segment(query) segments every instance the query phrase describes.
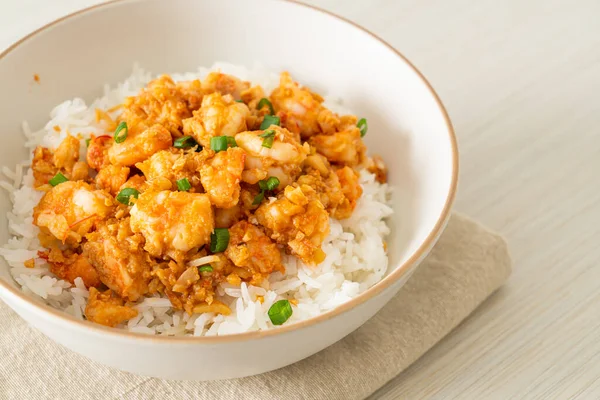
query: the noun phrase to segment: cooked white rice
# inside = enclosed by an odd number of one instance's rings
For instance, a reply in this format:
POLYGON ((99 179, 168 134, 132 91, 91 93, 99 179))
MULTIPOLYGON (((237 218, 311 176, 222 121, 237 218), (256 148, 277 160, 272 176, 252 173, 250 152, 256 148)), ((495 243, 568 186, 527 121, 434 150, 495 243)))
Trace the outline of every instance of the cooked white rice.
MULTIPOLYGON (((393 210, 388 206, 390 190, 387 185, 376 182, 372 174, 363 171, 360 177, 363 193, 351 218, 341 221, 330 219, 331 232, 321 247, 328 256, 318 267, 308 267, 294 256, 284 255, 285 274, 275 272, 260 288, 244 283, 238 288, 223 282, 217 289, 218 298, 230 306, 233 314, 226 316, 209 313, 189 316, 186 312, 173 310, 167 298, 156 297, 146 298, 134 306, 140 313, 119 328, 147 334, 210 336, 269 329, 274 327, 266 314, 273 302, 283 298, 295 299, 298 305, 293 305, 293 314, 286 324, 308 319, 334 308, 358 295, 382 279, 387 269, 388 261, 383 242, 389 230, 384 220, 393 210), (264 303, 257 300, 257 296, 264 296, 264 303)), ((7 214, 9 232, 12 236, 0 251, 10 267, 10 273, 26 294, 83 320, 88 291, 79 277, 74 285, 56 278, 48 269, 48 264, 36 254, 41 247, 37 238, 38 228, 32 224, 32 210, 43 194, 33 189, 33 177, 29 160, 25 160, 13 170, 3 166, 1 172, 7 179, 0 182, 0 186, 8 191, 13 205, 13 211, 7 214), (35 268, 25 268, 24 261, 34 258, 35 268)), ((32 131, 25 121, 23 127, 27 148, 32 151, 38 145, 54 148, 65 138, 66 132, 79 133, 86 139, 91 134, 104 134, 103 125, 95 122, 95 108, 107 109, 123 102, 126 96, 135 95, 153 76, 135 65, 132 75, 114 88, 104 85, 104 95, 89 105, 79 98, 62 102, 50 112, 50 121, 41 129, 32 131), (53 128, 60 127, 60 133, 53 128)), ((278 76, 259 66, 250 69, 217 62, 211 69, 201 68, 195 73, 173 74, 175 80, 201 79, 210 71, 217 69, 261 85, 268 93, 278 84, 278 76)), ((326 105, 337 112, 343 112, 339 102, 328 99, 326 105)))

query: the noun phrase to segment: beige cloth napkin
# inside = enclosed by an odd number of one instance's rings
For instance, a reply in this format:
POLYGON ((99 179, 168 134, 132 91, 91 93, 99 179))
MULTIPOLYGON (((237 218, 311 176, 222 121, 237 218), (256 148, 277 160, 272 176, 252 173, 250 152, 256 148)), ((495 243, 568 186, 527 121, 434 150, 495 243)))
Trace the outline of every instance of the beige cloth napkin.
POLYGON ((362 399, 371 394, 406 368, 454 328, 507 279, 511 269, 511 263, 506 244, 502 238, 463 216, 454 214, 436 247, 402 289, 379 313, 351 335, 317 354, 285 368, 254 377, 217 382, 169 381, 137 376, 100 365, 61 347, 30 327, 5 305, 0 302, 0 399, 161 399, 319 399, 362 399))

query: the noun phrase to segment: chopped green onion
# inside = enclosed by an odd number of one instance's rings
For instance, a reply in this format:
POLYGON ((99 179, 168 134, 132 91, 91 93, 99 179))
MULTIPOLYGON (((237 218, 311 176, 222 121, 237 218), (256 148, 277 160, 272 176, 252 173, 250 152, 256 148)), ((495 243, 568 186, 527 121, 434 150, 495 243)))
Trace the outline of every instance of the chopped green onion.
POLYGON ((55 186, 61 183, 67 182, 68 180, 63 174, 59 172, 53 178, 49 180, 49 184, 54 187, 55 186))
POLYGON ((262 191, 254 198, 252 205, 259 205, 261 203, 264 198, 264 191, 260 190, 262 191))
POLYGON ((263 130, 268 128, 272 125, 275 125, 279 126, 280 124, 280 117, 276 116, 268 115, 266 115, 263 120, 260 126, 260 129, 263 130))
POLYGON ((227 136, 215 136, 217 137, 212 137, 210 143, 210 148, 216 152, 224 151, 227 150, 228 141, 227 136))
POLYGON ((128 133, 128 127, 126 122, 122 121, 117 127, 114 134, 114 139, 116 143, 121 143, 125 141, 127 137, 128 133), (124 134, 120 133, 124 130, 124 134))
POLYGON ((268 315, 271 321, 275 325, 281 325, 287 321, 291 316, 293 312, 291 305, 289 301, 284 299, 285 300, 280 300, 276 302, 270 307, 268 311, 268 315))
POLYGON ((364 118, 362 118, 358 121, 357 126, 360 131, 361 137, 364 137, 366 134, 368 129, 367 120, 364 118))
POLYGON ((231 147, 238 147, 237 142, 236 142, 234 137, 232 136, 226 136, 227 138, 227 142, 230 148, 231 147))
POLYGON ((271 114, 275 114, 275 112, 271 102, 266 98, 261 98, 257 106, 258 111, 259 110, 263 108, 266 104, 268 106, 271 114))
POLYGON ((191 136, 182 136, 184 137, 177 138, 174 142, 174 147, 177 148, 181 149, 190 148, 195 146, 198 144, 195 139, 191 136))
POLYGON ((280 183, 279 179, 277 177, 271 176, 273 177, 269 177, 266 181, 267 190, 269 190, 271 191, 278 187, 280 183))
POLYGON ((188 191, 191 187, 191 185, 188 179, 187 178, 183 178, 181 179, 176 181, 177 186, 180 192, 181 191, 188 191))
POLYGON ((241 100, 235 100, 235 102, 242 103, 244 103, 244 101, 240 99, 241 100))
POLYGON ((92 139, 89 138, 85 139, 86 147, 89 147, 91 140, 92 139))
POLYGON ((266 130, 263 134, 259 135, 259 137, 263 138, 262 147, 268 148, 272 148, 272 147, 274 140, 275 132, 276 131, 268 129, 270 130, 266 130))
POLYGON ((213 233, 211 235, 211 240, 210 249, 212 253, 223 252, 227 247, 229 242, 230 236, 229 232, 227 228, 215 228, 213 233))
POLYGON ((278 178, 273 176, 266 179, 259 181, 259 188, 263 191, 271 191, 278 187, 280 182, 278 178))
POLYGON ((199 267, 199 272, 202 273, 212 273, 214 270, 212 266, 210 265, 206 265, 199 267))
POLYGON ((124 188, 117 194, 116 199, 118 201, 123 204, 131 206, 133 203, 129 200, 132 196, 137 199, 140 193, 139 191, 133 188, 124 188))

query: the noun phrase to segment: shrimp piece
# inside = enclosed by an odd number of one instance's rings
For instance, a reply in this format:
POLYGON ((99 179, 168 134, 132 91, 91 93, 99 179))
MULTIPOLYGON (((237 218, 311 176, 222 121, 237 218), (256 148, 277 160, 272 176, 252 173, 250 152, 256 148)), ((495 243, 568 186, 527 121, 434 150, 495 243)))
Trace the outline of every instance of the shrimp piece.
POLYGON ((95 190, 87 183, 80 181, 68 181, 54 187, 42 197, 38 205, 34 208, 33 217, 33 223, 38 226, 43 234, 50 234, 65 243, 79 243, 83 235, 91 231, 98 221, 105 219, 112 211, 114 207, 113 197, 103 190, 95 190))
POLYGON ((337 219, 342 219, 349 218, 352 214, 356 206, 358 199, 361 197, 363 190, 359 182, 359 174, 351 168, 346 166, 335 171, 335 174, 340 182, 341 190, 344 196, 344 200, 335 210, 332 214, 333 217, 337 219))
POLYGON ((372 157, 367 157, 366 162, 366 168, 370 173, 374 174, 377 181, 382 184, 387 183, 387 175, 388 171, 383 159, 379 156, 376 155, 372 157))
POLYGON ((162 178, 170 181, 172 189, 177 190, 176 181, 180 179, 187 178, 193 188, 200 189, 200 177, 198 173, 201 164, 209 155, 210 151, 204 151, 200 153, 192 152, 184 153, 184 151, 170 150, 164 150, 156 153, 143 162, 136 164, 136 167, 141 170, 147 181, 153 181, 162 178))
POLYGON ((274 138, 271 149, 262 146, 264 138, 259 135, 264 135, 265 131, 243 132, 236 135, 236 141, 239 147, 246 151, 247 155, 245 165, 245 170, 242 175, 242 181, 252 184, 256 184, 259 180, 264 179, 269 176, 276 176, 280 181, 280 189, 291 183, 301 171, 300 165, 304 160, 309 152, 308 145, 304 146, 294 139, 293 135, 284 128, 276 126, 271 126, 268 130, 274 132, 274 138))
POLYGON ((191 117, 191 111, 189 105, 196 105, 203 94, 199 82, 176 85, 170 76, 163 75, 152 81, 136 96, 129 97, 124 101, 122 114, 119 119, 128 123, 129 134, 136 135, 158 124, 168 131, 175 137, 181 136, 182 124, 182 119, 191 117))
POLYGON ((344 219, 350 217, 356 205, 357 200, 362 194, 362 188, 359 183, 359 174, 349 167, 345 167, 338 169, 332 168, 325 157, 317 153, 307 157, 304 167, 305 175, 300 176, 296 183, 300 185, 307 185, 313 188, 319 197, 319 199, 329 214, 336 219, 344 219))
POLYGON ((181 81, 176 83, 176 88, 187 103, 188 109, 191 111, 197 110, 201 105, 202 99, 204 95, 204 91, 202 87, 202 83, 196 79, 197 80, 185 81, 181 81))
POLYGON ((205 93, 212 93, 216 92, 222 95, 231 95, 236 100, 241 99, 241 94, 250 87, 249 82, 242 81, 236 77, 218 72, 211 72, 206 77, 202 83, 202 87, 205 93))
POLYGON ((223 208, 229 208, 234 206, 238 203, 240 194, 240 183, 246 155, 244 151, 240 148, 230 148, 215 154, 213 158, 207 160, 200 168, 201 182, 208 195, 210 200, 216 207, 223 208))
POLYGON ((259 224, 266 228, 267 235, 278 243, 287 245, 289 249, 303 261, 308 264, 318 264, 324 260, 325 255, 320 246, 329 232, 329 216, 323 205, 319 200, 317 194, 314 189, 307 185, 299 185, 295 184, 286 187, 284 191, 279 193, 275 201, 263 203, 255 212, 255 216, 259 224))
POLYGON ((339 119, 333 112, 322 106, 323 99, 316 94, 294 82, 288 72, 283 72, 280 76, 280 85, 271 93, 271 101, 275 109, 282 118, 282 122, 283 126, 294 132, 299 131, 303 139, 308 138, 314 134, 321 133, 329 133, 333 132, 333 127, 339 123, 339 119))
POLYGON ((133 233, 130 227, 130 220, 128 218, 121 220, 112 220, 100 226, 97 231, 91 233, 86 236, 87 242, 83 244, 83 254, 96 269, 102 282, 120 296, 133 301, 147 293, 152 261, 149 256, 142 248, 144 241, 142 235, 133 233))
POLYGON ((47 255, 47 260, 50 267, 50 271, 60 278, 74 284, 74 280, 78 277, 82 279, 86 287, 99 287, 101 283, 99 276, 96 270, 89 262, 86 257, 81 254, 64 252, 56 248, 52 248, 47 255))
POLYGON ((121 186, 119 191, 125 188, 132 188, 137 190, 138 192, 143 193, 147 188, 147 183, 145 177, 142 175, 133 175, 121 186))
POLYGON ((88 165, 92 168, 98 171, 102 168, 110 164, 108 153, 109 148, 113 145, 114 141, 111 136, 105 135, 97 137, 92 136, 88 147, 86 156, 88 165))
POLYGON ((351 126, 345 130, 329 135, 322 135, 320 134, 312 136, 308 141, 311 146, 315 147, 317 151, 323 155, 331 162, 351 166, 357 166, 364 162, 366 155, 366 147, 361 138, 359 129, 355 126, 351 126))
POLYGON ((193 117, 183 120, 183 130, 184 134, 193 136, 203 147, 210 148, 210 141, 212 137, 219 136, 232 136, 247 129, 246 119, 251 115, 248 107, 244 104, 235 102, 230 95, 223 96, 217 92, 204 96, 201 108, 193 112, 193 117))
POLYGON ((144 161, 158 151, 168 149, 172 144, 172 138, 170 133, 162 126, 157 124, 137 135, 132 137, 128 137, 123 143, 116 143, 108 149, 108 156, 111 164, 123 166, 132 166, 139 162, 144 161))
POLYGON ((53 162, 53 155, 50 149, 38 145, 34 150, 32 162, 32 168, 34 179, 34 186, 37 188, 48 183, 58 171, 53 162))
POLYGON ((214 226, 214 218, 209 197, 205 194, 182 192, 160 191, 161 192, 147 191, 140 195, 136 203, 130 211, 131 217, 131 227, 134 232, 142 233, 146 240, 145 249, 152 255, 156 257, 168 255, 174 258, 180 254, 209 243, 214 226))
POLYGON ((227 248, 225 254, 235 265, 248 271, 252 274, 252 279, 251 284, 255 285, 258 284, 271 273, 275 271, 284 272, 284 268, 281 262, 281 253, 277 246, 260 228, 245 221, 240 221, 230 228, 230 240, 227 248))
POLYGON ((116 296, 110 289, 102 293, 93 287, 90 290, 90 294, 87 305, 85 309, 85 315, 88 320, 105 326, 114 327, 138 315, 138 311, 130 307, 124 305, 124 300, 116 296))
POLYGON ((121 188, 127 180, 130 172, 130 168, 114 165, 108 165, 100 170, 96 176, 95 180, 96 186, 100 189, 104 189, 110 193, 115 196, 120 192, 121 188))
POLYGON ((80 149, 80 143, 78 139, 68 134, 65 139, 64 139, 54 152, 53 157, 54 165, 58 168, 66 171, 71 172, 74 165, 79 159, 80 149))
POLYGON ((71 173, 71 180, 75 181, 80 180, 88 180, 89 176, 89 168, 87 163, 83 161, 77 161, 73 166, 71 173))
MULTIPOLYGON (((35 182, 33 186, 38 187, 48 183, 50 179, 59 172, 63 173, 67 178, 72 178, 74 165, 78 164, 79 156, 79 140, 67 133, 67 136, 54 151, 40 146, 35 148, 32 163, 32 168, 35 182)), ((80 168, 78 169, 75 178, 79 178, 82 176, 80 168)), ((84 177, 87 177, 87 170, 86 168, 84 177)))
POLYGON ((239 204, 229 208, 215 208, 215 228, 229 228, 241 219, 242 219, 243 215, 242 209, 239 204))

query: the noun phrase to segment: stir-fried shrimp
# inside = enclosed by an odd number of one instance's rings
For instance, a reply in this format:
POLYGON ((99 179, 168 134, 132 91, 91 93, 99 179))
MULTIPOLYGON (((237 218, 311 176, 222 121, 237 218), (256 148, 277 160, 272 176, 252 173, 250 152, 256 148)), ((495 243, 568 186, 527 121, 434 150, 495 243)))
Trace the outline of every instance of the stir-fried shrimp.
POLYGON ((322 97, 293 81, 288 73, 282 72, 279 85, 269 96, 262 88, 221 72, 212 72, 205 79, 175 82, 167 74, 151 81, 138 94, 105 111, 97 110, 99 134, 89 137, 85 159, 80 159, 80 138, 68 134, 56 149, 36 147, 31 161, 35 187, 45 193, 33 211, 33 223, 39 227, 39 242, 46 249, 38 253, 57 277, 73 284, 78 277, 91 290, 85 313, 87 320, 114 327, 138 315, 134 304, 151 295, 169 298, 172 308, 186 312, 228 314, 235 310, 224 293, 243 282, 268 288, 271 273, 285 273, 283 251, 297 257, 308 266, 318 264, 326 258, 321 246, 329 233, 329 220, 350 218, 363 194, 358 172, 364 168, 376 174, 378 181, 385 181, 387 171, 381 158, 367 158, 356 115, 338 115, 326 107, 322 97))
POLYGON ((215 228, 229 228, 237 222, 243 218, 244 214, 241 206, 238 204, 229 208, 215 208, 214 213, 215 211, 214 219, 215 217, 215 228))
POLYGON ((177 84, 167 75, 163 75, 152 81, 143 89, 139 95, 127 98, 123 106, 124 111, 119 120, 125 121, 132 135, 140 133, 158 124, 176 137, 181 136, 182 128, 182 120, 190 117, 194 108, 189 108, 197 106, 203 92, 199 81, 195 81, 177 84))
POLYGON ((210 144, 211 138, 217 136, 232 136, 247 129, 246 119, 250 116, 250 111, 246 105, 235 101, 231 95, 227 95, 223 96, 216 92, 211 94, 204 96, 201 108, 193 113, 193 117, 183 120, 183 130, 186 135, 192 136, 203 146, 209 148, 210 144))
POLYGON ((211 158, 205 161, 200 168, 201 180, 203 186, 207 193, 212 204, 220 208, 229 208, 234 206, 238 203, 240 192, 240 183, 245 161, 245 152, 240 148, 229 148, 228 150, 217 153, 211 158))
POLYGON ((90 139, 86 157, 87 157, 87 162, 90 167, 98 171, 102 168, 110 165, 108 153, 109 148, 113 145, 114 141, 112 137, 107 135, 103 135, 95 138, 93 135, 90 139))
POLYGON ((50 271, 60 278, 74 284, 75 279, 79 277, 82 279, 86 287, 99 287, 101 283, 99 276, 96 270, 84 255, 61 250, 57 248, 52 248, 49 252, 41 254, 42 258, 46 259, 50 267, 50 271))
POLYGON ((314 189, 307 185, 296 186, 290 185, 277 196, 277 200, 263 203, 255 212, 256 220, 265 227, 268 235, 279 243, 287 245, 291 251, 308 264, 320 263, 324 258, 324 252, 320 249, 321 244, 329 232, 329 216, 319 199, 314 189))
POLYGON ((303 138, 308 138, 313 135, 319 133, 331 133, 336 125, 339 124, 339 119, 333 112, 322 106, 323 98, 293 81, 289 73, 285 72, 281 74, 279 87, 275 89, 271 95, 272 102, 275 110, 286 117, 282 119, 283 125, 291 131, 299 131, 303 138))
POLYGON ((119 193, 122 187, 128 179, 130 171, 130 168, 116 165, 108 165, 100 170, 96 176, 95 181, 96 185, 99 189, 103 189, 115 196, 119 193))
POLYGON ((32 161, 32 167, 34 178, 34 186, 39 187, 46 184, 59 172, 65 176, 74 180, 79 180, 87 178, 87 164, 79 162, 80 146, 79 140, 68 133, 66 137, 54 151, 40 146, 35 149, 32 161), (81 168, 85 166, 85 169, 81 168))
POLYGON ((205 93, 212 93, 216 92, 222 95, 231 95, 236 100, 242 99, 241 98, 242 93, 250 87, 249 82, 242 81, 236 77, 218 72, 211 72, 206 77, 202 83, 202 87, 205 93))
POLYGON ((164 150, 156 153, 145 161, 135 165, 144 175, 147 181, 151 181, 159 179, 167 179, 171 182, 173 189, 177 188, 177 181, 186 178, 193 189, 200 189, 200 177, 199 170, 202 163, 206 158, 210 156, 207 152, 198 153, 192 152, 185 153, 181 151, 164 150))
POLYGON ((366 147, 362 141, 359 129, 354 126, 345 130, 329 135, 314 135, 309 139, 309 143, 316 148, 318 152, 325 156, 330 162, 342 164, 350 166, 357 166, 363 162, 366 154, 366 147))
POLYGON ((113 144, 108 150, 108 156, 111 164, 124 166, 132 166, 139 162, 144 161, 158 151, 168 149, 172 144, 172 138, 170 133, 163 126, 156 124, 137 135, 132 137, 128 136, 124 142, 113 144))
POLYGON ((58 169, 63 169, 67 171, 71 171, 75 163, 79 160, 80 146, 79 140, 71 135, 67 135, 67 136, 61 143, 54 152, 53 158, 54 164, 58 169))
POLYGON ((53 156, 51 150, 41 146, 37 146, 34 151, 32 162, 32 168, 34 179, 34 186, 39 187, 48 183, 50 179, 52 179, 58 171, 53 162, 53 156))
POLYGON ((251 131, 239 133, 235 138, 239 147, 246 151, 246 169, 242 175, 242 181, 252 184, 273 175, 279 179, 281 187, 291 184, 301 171, 301 165, 309 151, 308 146, 303 146, 299 141, 295 140, 294 135, 284 128, 273 126, 264 131, 251 131), (262 145, 269 135, 272 136, 271 148, 262 145))
POLYGON ((115 295, 110 289, 102 293, 93 287, 90 290, 89 299, 85 311, 86 318, 91 321, 105 326, 114 327, 138 315, 138 311, 128 306, 124 305, 123 299, 115 295))
POLYGON ((252 274, 252 284, 258 284, 271 273, 275 271, 284 271, 284 267, 281 263, 281 255, 277 246, 260 228, 245 221, 240 221, 230 228, 230 240, 225 255, 237 266, 247 270, 252 274))
POLYGON ((101 225, 97 231, 91 233, 86 236, 87 242, 83 244, 83 254, 98 272, 101 282, 122 297, 134 301, 148 292, 148 283, 150 279, 151 260, 148 254, 142 248, 145 239, 139 234, 133 233, 128 218, 120 220, 111 220, 101 225))
POLYGON ((182 192, 175 192, 166 190, 158 192, 146 191, 141 195, 131 210, 131 227, 133 231, 142 233, 146 241, 144 248, 152 255, 156 257, 167 256, 178 259, 178 254, 184 253, 208 243, 214 226, 214 218, 209 197, 205 194, 182 192))
POLYGON ((50 234, 64 243, 77 243, 81 241, 83 235, 91 231, 97 222, 106 218, 112 212, 114 201, 111 195, 102 190, 95 190, 88 184, 81 181, 75 182, 65 182, 54 187, 43 196, 38 205, 34 208, 33 221, 43 233, 50 234))

